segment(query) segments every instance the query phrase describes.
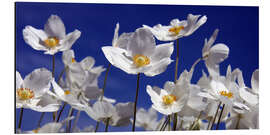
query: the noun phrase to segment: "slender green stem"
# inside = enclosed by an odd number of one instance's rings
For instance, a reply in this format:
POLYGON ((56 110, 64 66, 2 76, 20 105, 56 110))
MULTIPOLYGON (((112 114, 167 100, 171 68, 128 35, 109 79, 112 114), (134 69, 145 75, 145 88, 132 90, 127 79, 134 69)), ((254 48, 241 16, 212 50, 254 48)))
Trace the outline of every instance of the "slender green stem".
POLYGON ((198 122, 202 114, 202 111, 201 111, 198 116, 196 120, 194 121, 193 122, 190 127, 189 130, 192 130, 196 124, 196 122, 198 122))
POLYGON ((110 118, 108 118, 107 117, 106 122, 105 132, 109 132, 108 131, 109 122, 110 118))
POLYGON ((174 131, 176 130, 177 122, 177 117, 178 117, 177 113, 174 113, 173 128, 173 132, 174 131))
POLYGON ((108 75, 111 65, 110 63, 107 68, 104 80, 102 91, 101 99, 100 99, 102 102, 103 98, 105 89, 108 75))
POLYGON ((174 82, 176 83, 178 76, 178 70, 179 56, 179 39, 177 39, 177 46, 176 44, 177 48, 176 52, 177 50, 176 59, 175 69, 174 78, 174 82))
MULTIPOLYGON (((70 132, 71 124, 72 120, 68 120, 70 121, 67 121, 66 126, 66 133, 69 133, 70 132)), ((71 107, 69 111, 68 117, 71 117, 73 115, 74 109, 71 107)))
POLYGON ((208 130, 209 130, 211 123, 211 122, 213 118, 212 116, 208 121, 207 131, 208 130))
POLYGON ((168 120, 168 127, 169 129, 167 130, 171 131, 171 115, 169 115, 168 120))
POLYGON ((223 111, 224 111, 225 105, 224 103, 222 107, 222 108, 218 121, 216 128, 217 131, 219 128, 220 123, 223 111))
POLYGON ((183 119, 182 118, 179 128, 179 130, 182 130, 183 123, 183 119))
POLYGON ((132 129, 133 133, 135 130, 136 116, 136 110, 138 97, 139 85, 140 73, 138 73, 137 78, 137 84, 136 93, 134 107, 133 123, 132 129))
POLYGON ((79 110, 78 109, 76 116, 76 117, 73 124, 72 129, 71 131, 74 132, 76 128, 77 123, 79 119, 81 111, 79 110))
POLYGON ((18 125, 18 129, 21 129, 22 124, 23 112, 24 108, 21 108, 20 115, 19 124, 18 125))
POLYGON ((239 129, 240 120, 241 118, 241 114, 238 114, 237 118, 238 118, 235 129, 239 129))
POLYGON ((96 127, 94 132, 97 132, 100 122, 99 120, 96 124, 96 127))
MULTIPOLYGON (((110 67, 111 67, 111 66, 110 62, 109 64, 106 71, 104 81, 102 90, 102 94, 100 100, 101 102, 103 100, 104 94, 105 89, 108 75, 110 67)), ((96 128, 95 127, 95 132, 97 132, 99 125, 100 121, 97 121, 96 128)))
POLYGON ((56 122, 59 122, 61 115, 64 109, 67 104, 65 101, 64 103, 60 111, 59 110, 58 116, 56 122))
POLYGON ((55 73, 55 55, 52 56, 53 61, 52 66, 52 77, 54 77, 55 73))
POLYGON ((68 66, 66 66, 61 72, 58 78, 57 82, 60 86, 60 81, 63 75, 66 71, 68 68, 68 66))
POLYGON ((214 123, 215 123, 218 112, 219 108, 220 108, 221 102, 220 102, 218 106, 213 120, 210 130, 212 130, 214 123))
POLYGON ((168 116, 167 116, 165 121, 163 123, 160 129, 160 131, 163 131, 164 126, 165 126, 168 121, 168 116))
POLYGON ((40 128, 41 127, 41 123, 44 117, 45 113, 46 112, 42 112, 39 120, 38 123, 37 127, 40 128))

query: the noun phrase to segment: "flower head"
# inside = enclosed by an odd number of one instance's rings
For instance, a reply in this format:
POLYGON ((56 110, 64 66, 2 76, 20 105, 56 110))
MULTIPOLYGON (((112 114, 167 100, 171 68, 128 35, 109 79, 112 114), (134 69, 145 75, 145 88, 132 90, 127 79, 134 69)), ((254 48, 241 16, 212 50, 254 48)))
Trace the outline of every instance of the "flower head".
POLYGON ((129 74, 134 74, 143 73, 148 76, 154 76, 164 72, 167 67, 172 61, 170 57, 173 51, 173 43, 168 43, 156 46, 154 38, 152 34, 149 30, 143 28, 139 28, 133 33, 129 33, 129 37, 128 35, 125 40, 126 45, 125 48, 115 47, 108 46, 102 47, 102 50, 105 55, 105 56, 111 64, 121 69, 129 74))
POLYGON ((163 26, 160 24, 155 25, 153 28, 146 25, 144 25, 142 26, 150 30, 155 36, 158 40, 165 41, 172 41, 182 37, 188 36, 192 34, 194 32, 202 25, 206 22, 207 18, 208 17, 204 16, 199 19, 199 17, 202 15, 194 15, 190 14, 187 16, 187 20, 184 20, 180 21, 177 19, 172 19, 169 26, 163 26))
POLYGON ((80 37, 81 33, 80 31, 76 30, 75 30, 67 35, 66 32, 64 24, 61 19, 61 18, 56 15, 51 15, 47 22, 44 26, 44 30, 33 28, 35 27, 30 26, 26 26, 23 30, 23 36, 26 43, 36 50, 40 50, 45 51, 45 54, 48 54, 53 55, 59 51, 62 51, 70 49, 76 40, 80 37))

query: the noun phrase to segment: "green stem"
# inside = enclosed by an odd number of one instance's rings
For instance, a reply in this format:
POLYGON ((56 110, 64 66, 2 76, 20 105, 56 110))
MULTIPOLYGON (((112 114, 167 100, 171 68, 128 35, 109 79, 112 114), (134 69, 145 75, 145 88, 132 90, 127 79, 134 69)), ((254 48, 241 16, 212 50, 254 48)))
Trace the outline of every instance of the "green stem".
MULTIPOLYGON (((167 130, 171 131, 171 115, 169 115, 168 120, 168 127, 169 129, 167 130)), ((166 127, 166 126, 165 125, 165 127, 166 127)))
POLYGON ((22 124, 23 112, 24 108, 21 108, 20 115, 19 124, 18 125, 18 129, 21 129, 22 124))
POLYGON ((179 56, 179 39, 177 39, 177 48, 176 52, 177 50, 176 61, 175 68, 174 79, 175 84, 176 83, 178 76, 178 70, 179 56))
POLYGON ((134 107, 133 123, 132 129, 133 133, 135 130, 136 116, 136 110, 138 97, 139 85, 140 73, 138 73, 137 78, 137 84, 136 93, 134 107))
POLYGON ((71 131, 74 132, 76 128, 77 123, 79 119, 81 111, 79 110, 78 109, 76 116, 76 117, 73 124, 72 129, 71 131))
POLYGON ((99 120, 96 124, 96 127, 94 132, 97 132, 100 122, 99 120))
POLYGON ((225 105, 224 103, 222 107, 222 108, 218 121, 216 128, 216 130, 218 130, 220 123, 223 111, 224 111, 225 105))
POLYGON ((211 122, 213 118, 212 116, 210 119, 209 117, 208 123, 207 130, 209 130, 211 123, 211 122))
POLYGON ((168 116, 167 116, 165 121, 163 123, 160 129, 160 131, 163 131, 164 126, 165 126, 168 121, 168 116))
POLYGON ((240 120, 241 118, 241 114, 238 114, 237 119, 238 117, 237 123, 235 129, 239 129, 240 120))
POLYGON ((55 75, 55 55, 52 56, 53 61, 52 66, 52 77, 56 76, 55 75))
POLYGON ((65 101, 60 111, 59 112, 56 122, 59 122, 61 115, 64 109, 67 104, 65 101))
POLYGON ((221 102, 220 102, 218 106, 213 120, 210 130, 212 130, 214 123, 215 123, 218 112, 219 108, 220 108, 221 102))
MULTIPOLYGON (((68 120, 70 121, 67 121, 66 126, 66 133, 69 133, 70 132, 71 124, 72 120, 68 120)), ((68 117, 71 117, 73 115, 74 109, 71 107, 69 111, 68 117)))
POLYGON ((182 118, 179 128, 179 130, 182 130, 183 123, 183 119, 182 118))
POLYGON ((108 131, 109 122, 110 118, 108 118, 107 117, 106 122, 105 132, 109 132, 108 131))
POLYGON ((37 127, 40 128, 41 127, 41 123, 44 117, 45 113, 46 112, 42 112, 42 113, 38 122, 38 123, 37 127))

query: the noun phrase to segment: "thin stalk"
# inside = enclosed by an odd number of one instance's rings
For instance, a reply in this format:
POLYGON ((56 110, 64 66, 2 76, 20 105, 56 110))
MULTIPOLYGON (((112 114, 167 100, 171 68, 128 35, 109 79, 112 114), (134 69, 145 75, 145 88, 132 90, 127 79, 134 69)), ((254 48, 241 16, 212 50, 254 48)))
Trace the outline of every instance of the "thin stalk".
MULTIPOLYGON (((169 129, 167 130, 171 131, 171 115, 169 115, 168 120, 168 127, 169 129)), ((165 127, 166 127, 166 126, 165 125, 165 127)))
POLYGON ((220 123, 223 111, 224 111, 225 105, 224 103, 222 107, 222 108, 218 121, 216 128, 216 131, 219 127, 220 123))
MULTIPOLYGON (((66 133, 69 133, 70 132, 71 122, 73 120, 70 120, 66 122, 66 133)), ((69 111, 68 117, 71 117, 73 115, 74 109, 71 107, 69 111)))
POLYGON ((61 115, 64 109, 67 104, 65 101, 60 111, 59 112, 56 122, 59 122, 61 115))
POLYGON ((237 123, 235 129, 239 129, 240 120, 241 118, 241 114, 238 114, 238 118, 237 123))
POLYGON ((213 118, 212 116, 208 121, 207 131, 208 130, 209 130, 211 123, 211 122, 213 118))
MULTIPOLYGON (((177 39, 176 43, 177 41, 177 51, 176 60, 175 69, 174 80, 175 85, 178 77, 178 70, 179 56, 179 39, 177 39)), ((173 125, 173 130, 175 131, 176 130, 177 122, 177 113, 174 113, 173 118, 174 116, 173 125)))
POLYGON ((104 80, 102 91, 101 99, 100 99, 102 102, 103 98, 105 89, 108 75, 111 65, 110 63, 107 68, 104 80))
POLYGON ((214 123, 215 123, 218 112, 219 108, 220 108, 221 102, 220 102, 218 106, 213 120, 210 130, 212 130, 214 123))
POLYGON ((96 127, 94 132, 97 132, 100 122, 99 120, 96 124, 96 127))
POLYGON ((168 121, 168 116, 167 116, 165 121, 163 123, 160 129, 160 131, 163 131, 164 126, 165 126, 168 121))
POLYGON ((136 93, 134 107, 133 121, 132 131, 134 132, 135 130, 136 116, 136 110, 138 97, 139 85, 140 73, 138 73, 137 78, 137 84, 136 93))
POLYGON ((79 110, 78 109, 75 120, 73 124, 72 131, 73 133, 75 131, 78 120, 79 120, 80 114, 81 111, 79 110))
POLYGON ((196 123, 197 122, 198 122, 201 116, 202 112, 203 111, 201 111, 197 118, 191 125, 189 129, 190 130, 192 130, 194 127, 196 123))
POLYGON ((60 84, 60 81, 63 75, 66 71, 68 68, 68 66, 66 66, 61 72, 58 78, 57 83, 60 84))
POLYGON ((42 113, 38 122, 38 123, 37 127, 40 128, 41 127, 41 123, 44 117, 45 113, 46 112, 42 112, 42 113))
POLYGON ((106 122, 105 132, 109 132, 108 131, 109 122, 110 118, 108 118, 107 117, 106 122))
POLYGON ((52 65, 52 77, 54 77, 55 73, 55 55, 52 56, 53 61, 51 62, 53 62, 52 65))
MULTIPOLYGON (((110 62, 109 64, 106 71, 104 81, 102 90, 102 94, 100 100, 101 102, 103 99, 104 93, 106 85, 108 75, 110 67, 111 67, 111 66, 110 62)), ((97 132, 99 125, 100 121, 97 121, 96 128, 95 127, 95 132, 97 132)))
POLYGON ((21 129, 22 124, 23 112, 24 108, 21 108, 20 115, 19 124, 18 125, 18 129, 21 129))
POLYGON ((183 124, 183 120, 182 118, 179 128, 181 131, 183 124))

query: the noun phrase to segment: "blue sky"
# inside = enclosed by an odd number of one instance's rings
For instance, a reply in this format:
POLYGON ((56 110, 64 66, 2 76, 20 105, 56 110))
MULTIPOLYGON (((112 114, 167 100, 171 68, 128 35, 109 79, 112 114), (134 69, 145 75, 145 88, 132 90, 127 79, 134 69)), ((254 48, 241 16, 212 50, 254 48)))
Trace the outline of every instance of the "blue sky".
MULTIPOLYGON (((185 69, 189 69, 195 60, 201 57, 201 51, 205 38, 209 38, 217 27, 220 31, 215 43, 225 43, 230 49, 230 53, 228 58, 220 65, 221 74, 225 74, 228 64, 232 65, 232 69, 239 68, 242 70, 246 85, 250 86, 250 80, 253 71, 259 67, 258 49, 259 45, 258 37, 258 7, 206 6, 156 5, 139 5, 117 4, 104 4, 48 3, 25 3, 20 2, 16 4, 16 70, 20 72, 23 77, 37 68, 45 67, 50 70, 52 69, 52 55, 44 55, 42 51, 36 51, 24 42, 22 34, 22 30, 26 25, 30 25, 41 30, 51 14, 56 14, 62 19, 66 27, 67 34, 75 29, 82 31, 81 37, 75 43, 72 48, 75 52, 75 57, 78 62, 87 56, 93 56, 96 60, 96 65, 103 65, 105 68, 109 64, 101 50, 101 46, 110 46, 112 41, 115 26, 117 22, 121 23, 119 33, 127 32, 131 32, 145 24, 151 26, 155 25, 159 23, 165 25, 169 24, 170 20, 177 18, 181 20, 186 18, 189 13, 205 15, 209 18, 206 23, 190 36, 180 39, 180 50, 179 73, 185 69)), ((126 102, 134 100, 136 87, 136 75, 130 75, 113 66, 110 71, 105 92, 105 96, 116 99, 119 102, 126 102)), ((162 87, 166 81, 173 81, 174 75, 174 62, 168 66, 167 70, 163 73, 154 77, 141 76, 138 104, 138 108, 142 107, 148 108, 152 105, 149 97, 146 92, 146 84, 162 87)), ((31 130, 35 128, 41 113, 34 112, 25 109, 22 126, 22 130, 31 130)), ((81 128, 90 124, 95 126, 95 122, 84 113, 81 113, 78 125, 81 128)), ((192 82, 196 83, 202 74, 202 70, 207 71, 203 62, 200 62, 195 69, 192 82)), ((62 53, 56 53, 56 77, 64 67, 61 58, 62 53)), ((130 131, 132 126, 118 128, 110 126, 109 131, 130 131)), ((52 117, 52 113, 46 113, 43 123, 51 121, 52 117)), ((99 86, 102 86, 105 74, 105 72, 99 77, 99 86)), ((67 107, 62 116, 67 117, 68 109, 67 107)), ((17 109, 17 121, 19 117, 19 109, 17 109)), ((171 58, 175 60, 175 51, 171 58)), ((102 124, 100 131, 105 130, 102 124)), ((159 44, 165 42, 155 40, 159 44)), ((136 130, 143 130, 140 127, 136 130)))

